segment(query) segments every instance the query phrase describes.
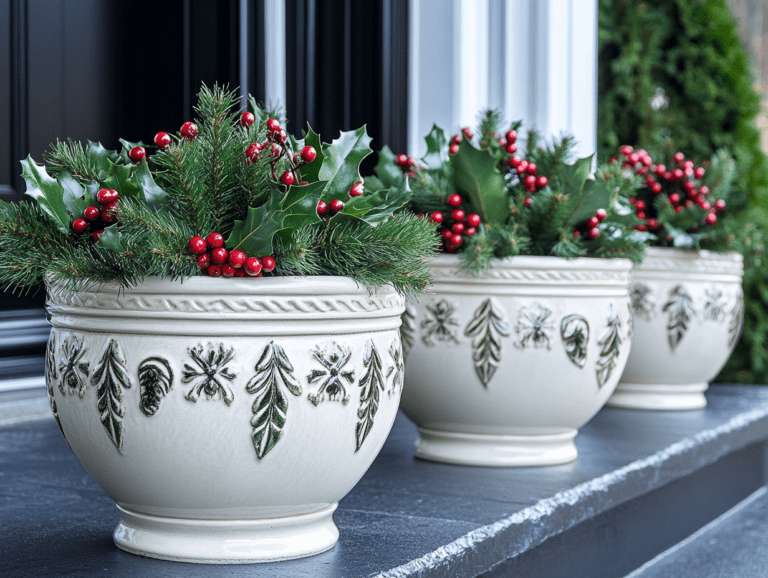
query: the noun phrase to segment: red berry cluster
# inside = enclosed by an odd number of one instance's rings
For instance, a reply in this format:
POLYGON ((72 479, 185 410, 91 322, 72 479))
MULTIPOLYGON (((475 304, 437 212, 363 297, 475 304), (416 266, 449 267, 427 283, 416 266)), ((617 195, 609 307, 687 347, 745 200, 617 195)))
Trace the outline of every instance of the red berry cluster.
POLYGON ((457 194, 452 194, 447 198, 446 203, 452 210, 448 212, 435 211, 429 216, 432 221, 441 225, 439 230, 441 234, 443 243, 443 249, 450 253, 454 252, 462 245, 464 237, 471 237, 476 234, 477 228, 481 223, 481 219, 479 215, 474 213, 468 214, 461 208, 462 200, 461 196, 457 194))
MULTIPOLYGON (((656 195, 665 195, 676 212, 680 213, 684 208, 696 205, 707 213, 702 223, 711 226, 717 222, 717 212, 723 210, 726 205, 724 200, 718 199, 711 203, 708 197, 710 192, 707 186, 700 183, 705 174, 704 166, 696 167, 692 161, 686 160, 682 152, 676 152, 672 157, 672 166, 668 168, 663 164, 655 164, 649 153, 642 149, 634 150, 630 145, 622 145, 619 150, 623 157, 622 168, 632 170, 636 175, 644 177, 643 184, 636 197, 630 198, 630 202, 634 207, 638 218, 643 221, 636 229, 655 231, 663 229, 663 225, 656 218, 653 200, 656 195)), ((612 160, 618 160, 615 156, 612 160)))
MULTIPOLYGON (((252 143, 246 148, 245 155, 247 164, 255 163, 262 153, 269 154, 272 171, 272 178, 289 187, 295 184, 306 185, 307 181, 300 181, 298 169, 302 166, 315 160, 317 153, 313 146, 306 146, 298 153, 291 153, 288 142, 288 134, 280 125, 278 119, 270 118, 267 122, 267 129, 266 140, 262 143, 252 143), (283 172, 278 179, 277 172, 277 166, 281 159, 286 159, 289 165, 289 169, 283 172)), ((240 124, 244 127, 251 126, 255 119, 253 114, 245 111, 240 118, 240 124)))
POLYGON ((607 211, 601 208, 596 211, 597 212, 578 228, 573 231, 573 237, 579 237, 584 236, 590 239, 595 239, 600 235, 600 231, 598 227, 599 223, 603 221, 607 216, 607 211))
POLYGON ((416 162, 414 158, 402 153, 397 155, 395 161, 402 171, 410 177, 415 177, 416 175, 414 168, 416 166, 416 162))
POLYGON ((111 189, 100 189, 97 194, 97 201, 100 207, 88 206, 83 213, 83 218, 76 219, 72 224, 72 229, 75 234, 79 235, 89 232, 94 241, 98 242, 99 238, 104 232, 104 226, 113 223, 117 220, 117 208, 119 199, 119 195, 118 191, 111 189))
POLYGON ((275 266, 275 260, 271 255, 259 258, 247 256, 245 252, 238 250, 228 251, 224 246, 223 236, 217 232, 212 232, 204 238, 199 236, 192 237, 188 242, 189 250, 195 255, 198 265, 212 277, 260 277, 265 273, 273 272, 275 266))

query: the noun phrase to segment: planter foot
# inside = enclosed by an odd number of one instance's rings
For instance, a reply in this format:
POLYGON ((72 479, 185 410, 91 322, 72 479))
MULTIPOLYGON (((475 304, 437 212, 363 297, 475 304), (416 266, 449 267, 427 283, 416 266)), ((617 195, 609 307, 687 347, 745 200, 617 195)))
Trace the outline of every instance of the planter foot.
POLYGON ((334 546, 338 539, 338 531, 332 519, 337 503, 322 510, 308 514, 280 518, 253 520, 213 520, 185 519, 154 516, 133 512, 119 505, 121 520, 113 535, 116 546, 128 552, 158 559, 209 564, 269 562, 309 556, 323 552, 334 546))
POLYGON ((577 450, 573 440, 578 432, 575 428, 562 433, 529 435, 493 435, 446 432, 419 428, 420 438, 415 449, 416 457, 427 460, 460 465, 504 467, 543 466, 569 463, 577 458, 577 450))
POLYGON ((606 405, 612 407, 631 409, 656 410, 694 410, 703 409, 707 403, 703 392, 709 387, 707 383, 686 384, 680 385, 674 384, 670 385, 662 384, 640 384, 620 382, 617 388, 609 399, 606 405))

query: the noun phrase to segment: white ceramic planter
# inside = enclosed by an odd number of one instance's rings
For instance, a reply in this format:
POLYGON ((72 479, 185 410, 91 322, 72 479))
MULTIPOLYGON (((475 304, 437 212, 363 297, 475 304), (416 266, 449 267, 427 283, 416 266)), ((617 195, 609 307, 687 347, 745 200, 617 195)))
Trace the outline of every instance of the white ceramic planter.
POLYGON ((248 279, 197 278, 179 282, 153 278, 124 293, 111 283, 94 292, 66 292, 61 286, 49 285, 48 307, 53 328, 47 355, 47 384, 52 410, 69 445, 91 475, 116 502, 122 519, 113 536, 123 550, 156 558, 207 563, 273 561, 312 555, 333 547, 339 535, 331 517, 339 501, 358 482, 380 450, 397 415, 403 372, 399 327, 405 301, 392 289, 383 289, 372 295, 349 279, 334 277, 248 279))
POLYGON ((706 406, 705 390, 725 364, 738 339, 742 328, 744 308, 742 287, 743 259, 739 253, 719 253, 652 247, 647 250, 645 261, 634 269, 631 292, 635 323, 634 345, 618 387, 608 402, 611 406, 636 409, 669 410, 685 410, 700 409, 706 406))
POLYGON ((405 388, 400 406, 418 426, 421 438, 416 448, 417 457, 447 463, 490 466, 525 466, 558 464, 573 461, 578 454, 573 440, 578 431, 603 405, 615 388, 629 353, 631 336, 629 296, 630 260, 584 259, 567 260, 551 257, 517 257, 494 261, 489 272, 476 278, 460 273, 458 257, 443 255, 431 265, 434 281, 431 294, 423 295, 417 303, 408 303, 402 329, 404 348, 407 356, 405 388))

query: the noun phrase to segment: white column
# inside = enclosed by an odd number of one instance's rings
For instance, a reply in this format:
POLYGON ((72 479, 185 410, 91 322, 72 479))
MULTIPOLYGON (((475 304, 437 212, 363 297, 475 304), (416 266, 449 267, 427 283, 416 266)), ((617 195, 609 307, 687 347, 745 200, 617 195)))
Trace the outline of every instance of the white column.
POLYGON ((582 157, 596 152, 597 76, 597 0, 411 0, 409 71, 409 153, 419 155, 424 152, 423 138, 435 122, 452 134, 463 126, 475 126, 478 113, 485 108, 499 108, 505 121, 524 120, 524 129, 535 127, 548 139, 563 134, 572 134, 578 142, 576 153, 582 157))
POLYGON ((285 110, 286 104, 286 40, 285 17, 285 0, 265 0, 264 8, 265 18, 265 59, 266 63, 265 78, 265 102, 268 107, 285 110))

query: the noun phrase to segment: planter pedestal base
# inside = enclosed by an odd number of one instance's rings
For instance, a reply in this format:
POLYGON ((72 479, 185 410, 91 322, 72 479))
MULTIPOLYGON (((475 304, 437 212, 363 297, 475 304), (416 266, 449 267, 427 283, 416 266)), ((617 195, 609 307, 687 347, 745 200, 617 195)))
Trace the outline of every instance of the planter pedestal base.
POLYGON ((185 519, 154 516, 133 512, 119 505, 121 520, 113 535, 116 545, 125 551, 153 558, 176 561, 217 564, 222 563, 241 563, 268 562, 298 558, 321 553, 333 547, 337 541, 339 534, 331 516, 338 504, 333 505, 315 513, 272 519, 242 520, 213 520, 185 519))
POLYGON ((415 449, 416 457, 427 460, 460 465, 506 467, 542 466, 563 464, 574 461, 577 456, 577 450, 573 440, 578 432, 574 428, 558 434, 518 435, 490 435, 447 432, 419 428, 420 438, 415 449))
POLYGON ((617 388, 607 402, 607 406, 629 409, 658 410, 697 410, 706 407, 706 399, 703 392, 708 388, 708 383, 683 384, 685 385, 675 384, 668 385, 662 384, 640 384, 620 382, 617 388))

